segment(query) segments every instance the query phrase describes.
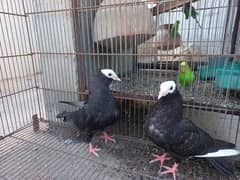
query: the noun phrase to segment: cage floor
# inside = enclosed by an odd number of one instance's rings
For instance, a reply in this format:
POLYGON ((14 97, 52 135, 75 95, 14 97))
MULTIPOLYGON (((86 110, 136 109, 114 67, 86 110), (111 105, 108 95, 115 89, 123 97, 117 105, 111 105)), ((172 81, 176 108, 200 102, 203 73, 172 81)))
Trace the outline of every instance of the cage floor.
MULTIPOLYGON (((178 72, 174 71, 164 72, 156 70, 140 70, 140 71, 131 75, 122 78, 122 83, 115 82, 111 85, 111 89, 116 92, 124 93, 129 95, 129 96, 133 95, 148 96, 152 97, 153 99, 157 97, 159 90, 159 86, 161 82, 169 80, 174 80, 178 83, 178 72)), ((188 87, 184 88, 178 87, 185 100, 190 101, 201 103, 208 105, 215 105, 223 107, 233 108, 240 109, 240 91, 230 91, 229 95, 226 96, 226 90, 217 88, 214 80, 201 80, 197 79, 193 84, 192 87, 188 87)))
MULTIPOLYGON (((116 144, 109 143, 105 145, 102 139, 95 135, 92 142, 102 150, 99 153, 100 157, 95 157, 88 154, 88 145, 80 140, 74 140, 72 144, 64 144, 64 139, 67 135, 62 132, 60 136, 60 129, 64 131, 65 127, 50 128, 49 130, 44 122, 41 126, 41 130, 33 133, 32 126, 28 127, 5 138, 0 141, 0 179, 14 180, 23 179, 54 179, 58 180, 85 179, 96 179, 100 180, 111 179, 135 179, 139 180, 152 179, 172 179, 172 176, 159 176, 159 163, 149 164, 149 161, 152 153, 162 152, 163 151, 147 141, 128 137, 116 136, 117 142, 116 144)), ((223 177, 204 160, 189 160, 187 161, 183 161, 179 166, 178 179, 227 179, 223 177)), ((174 163, 169 161, 167 165, 174 163)))

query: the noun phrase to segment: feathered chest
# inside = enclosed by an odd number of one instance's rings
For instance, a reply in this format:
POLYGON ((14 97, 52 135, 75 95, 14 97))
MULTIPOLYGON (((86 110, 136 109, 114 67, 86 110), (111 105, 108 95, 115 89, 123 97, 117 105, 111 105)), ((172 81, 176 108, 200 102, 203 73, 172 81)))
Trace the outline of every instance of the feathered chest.
POLYGON ((176 104, 170 105, 161 105, 161 104, 159 105, 153 109, 153 110, 149 115, 148 119, 149 121, 157 126, 157 128, 164 128, 169 127, 174 124, 180 120, 181 120, 182 116, 182 110, 180 106, 176 104))
POLYGON ((163 145, 165 140, 167 139, 171 130, 182 118, 182 108, 181 99, 172 99, 168 98, 170 99, 164 99, 159 101, 153 106, 152 110, 147 117, 146 120, 145 126, 145 130, 148 136, 156 143, 160 145, 163 145))

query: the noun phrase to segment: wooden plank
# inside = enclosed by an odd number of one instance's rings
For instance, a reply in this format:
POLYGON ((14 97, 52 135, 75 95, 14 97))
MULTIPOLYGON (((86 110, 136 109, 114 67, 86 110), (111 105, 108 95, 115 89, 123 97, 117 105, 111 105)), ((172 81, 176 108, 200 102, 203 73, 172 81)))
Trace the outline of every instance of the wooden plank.
POLYGON ((176 1, 172 1, 168 2, 170 1, 160 3, 156 6, 151 9, 153 15, 156 16, 158 14, 159 14, 169 11, 169 10, 178 8, 182 6, 187 3, 191 2, 195 2, 199 0, 175 0, 176 1))

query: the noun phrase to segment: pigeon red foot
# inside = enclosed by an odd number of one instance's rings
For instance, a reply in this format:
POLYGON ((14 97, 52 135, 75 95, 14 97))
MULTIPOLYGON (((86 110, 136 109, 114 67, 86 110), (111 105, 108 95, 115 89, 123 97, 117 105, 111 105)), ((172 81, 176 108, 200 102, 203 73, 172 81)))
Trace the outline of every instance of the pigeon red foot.
POLYGON ((116 140, 112 137, 114 136, 107 135, 109 134, 105 131, 103 131, 103 136, 100 137, 103 138, 105 142, 106 145, 108 141, 113 141, 111 142, 116 143, 116 140))
POLYGON ((172 159, 167 155, 169 154, 165 153, 163 155, 151 154, 154 155, 152 156, 156 158, 154 159, 149 162, 150 164, 156 162, 160 161, 160 171, 162 169, 164 161, 172 159))
POLYGON ((172 173, 174 180, 176 180, 176 172, 178 171, 177 168, 178 166, 176 162, 175 162, 173 166, 172 167, 164 166, 162 167, 166 169, 165 171, 161 172, 161 175, 168 174, 168 173, 172 173))
POLYGON ((92 144, 93 143, 89 143, 89 154, 91 154, 95 156, 99 157, 99 156, 97 152, 101 150, 99 148, 95 148, 92 144))

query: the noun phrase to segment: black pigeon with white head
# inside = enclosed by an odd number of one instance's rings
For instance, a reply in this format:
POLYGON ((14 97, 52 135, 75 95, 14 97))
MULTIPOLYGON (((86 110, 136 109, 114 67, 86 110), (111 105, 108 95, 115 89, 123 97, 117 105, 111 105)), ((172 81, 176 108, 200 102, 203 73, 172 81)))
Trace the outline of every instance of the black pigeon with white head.
MULTIPOLYGON (((182 97, 180 93, 177 88, 175 81, 166 81, 160 84, 160 89, 157 103, 154 105, 152 110, 146 118, 144 126, 146 134, 154 143, 163 148, 173 157, 179 162, 184 159, 196 157, 206 158, 218 171, 227 176, 234 176, 234 171, 233 166, 231 162, 223 158, 229 156, 235 156, 240 154, 239 150, 233 149, 234 145, 229 143, 214 139, 204 131, 193 124, 192 121, 183 118, 183 102, 182 97)), ((163 171, 162 174, 173 173, 174 179, 176 179, 177 164, 175 163, 172 168, 164 166, 163 167, 167 169, 164 173, 163 171)), ((161 168, 164 161, 169 158, 166 153, 161 156, 159 155, 153 155, 157 158, 151 161, 152 162, 161 161, 161 168)))
MULTIPOLYGON (((60 103, 64 103, 78 107, 78 110, 73 112, 63 112, 57 115, 57 118, 64 118, 64 121, 72 120, 74 124, 75 124, 79 131, 83 131, 83 130, 87 132, 87 141, 89 142, 91 141, 93 134, 96 130, 103 130, 108 126, 113 124, 119 119, 120 115, 120 111, 119 106, 112 94, 109 87, 113 80, 117 81, 121 81, 115 72, 111 69, 101 69, 97 75, 90 81, 89 86, 89 95, 88 102, 84 103, 83 102, 77 103, 64 101, 60 101, 60 103)), ((106 144, 108 140, 115 143, 115 139, 111 136, 109 136, 104 130, 103 135, 106 144)), ((99 149, 93 147, 91 143, 89 145, 89 150, 91 154, 98 156, 97 152, 99 149)))

